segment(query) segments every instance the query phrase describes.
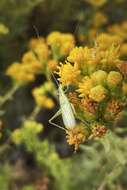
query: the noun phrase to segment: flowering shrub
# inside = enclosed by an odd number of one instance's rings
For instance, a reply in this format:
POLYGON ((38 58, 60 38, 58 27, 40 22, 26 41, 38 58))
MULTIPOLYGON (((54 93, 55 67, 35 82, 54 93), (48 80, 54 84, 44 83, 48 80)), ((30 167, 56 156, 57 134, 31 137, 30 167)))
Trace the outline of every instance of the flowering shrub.
POLYGON ((52 109, 55 105, 52 98, 47 95, 51 94, 56 97, 56 92, 57 90, 52 79, 52 73, 57 74, 59 83, 62 85, 63 89, 67 88, 68 90, 66 94, 75 111, 75 117, 79 120, 79 124, 72 129, 66 130, 66 136, 68 144, 75 146, 75 150, 77 150, 80 144, 89 139, 99 137, 103 137, 120 117, 125 109, 127 103, 126 98, 127 94, 126 89, 126 62, 121 58, 122 54, 120 50, 120 45, 122 42, 118 36, 102 33, 95 40, 95 44, 93 47, 83 46, 74 46, 75 41, 73 35, 57 32, 50 33, 47 38, 32 39, 29 44, 30 50, 23 55, 21 63, 14 63, 8 67, 6 74, 12 78, 14 85, 19 87, 27 83, 35 80, 36 75, 43 74, 47 77, 47 81, 39 87, 36 87, 31 91, 36 103, 35 111, 38 110, 37 114, 41 108, 45 108, 52 109), (63 60, 63 62, 59 61, 63 60))
MULTIPOLYGON (((46 190, 50 189, 55 190, 83 190, 89 190, 94 189, 103 190, 126 189, 126 179, 122 176, 126 176, 127 155, 126 124, 127 92, 127 20, 122 18, 117 22, 114 18, 110 18, 110 11, 121 5, 123 11, 124 0, 114 0, 111 2, 107 0, 83 0, 84 10, 75 13, 74 20, 70 18, 69 23, 74 22, 79 17, 79 25, 73 33, 69 33, 57 31, 53 31, 44 37, 39 34, 37 38, 32 37, 27 43, 27 51, 25 48, 19 59, 6 67, 4 72, 1 71, 3 77, 11 82, 10 90, 4 93, 1 89, 0 104, 0 189, 3 190, 46 190), (61 119, 54 121, 56 127, 52 126, 50 120, 59 114, 59 110, 55 115, 55 110, 59 107, 66 108, 64 115, 61 110, 61 119), (22 101, 25 87, 29 92, 29 98, 32 103, 22 101), (15 124, 7 122, 8 116, 11 112, 15 112, 12 108, 16 106, 16 118, 12 115, 12 119, 15 124), (76 125, 66 126, 64 120, 66 119, 70 122, 72 115, 76 125), (25 112, 18 116, 17 110, 27 106, 26 114, 25 112), (60 101, 63 95, 66 100, 64 106, 60 101), (16 103, 21 101, 22 106, 16 103), (57 130, 56 126, 62 129, 57 130), (70 114, 69 109, 73 112, 70 114), (18 93, 21 94, 18 98, 18 93)), ((0 23, 0 39, 10 34, 11 28, 7 28, 3 23, 0 23)), ((53 9, 53 2, 49 2, 48 9, 53 9)), ((34 3, 28 0, 32 8, 34 3)), ((63 20, 68 18, 63 13, 63 20)), ((46 1, 44 3, 46 10, 46 1)), ((78 7, 77 1, 76 6, 78 7)))
POLYGON ((126 93, 124 88, 126 81, 126 75, 122 72, 121 68, 126 67, 126 63, 120 59, 120 54, 119 45, 115 45, 115 41, 111 40, 109 42, 105 41, 105 37, 112 38, 107 35, 100 34, 96 40, 96 45, 93 47, 87 48, 89 47, 75 47, 70 53, 65 63, 61 63, 59 67, 58 66, 59 71, 57 72, 60 78, 59 80, 63 87, 71 86, 73 90, 68 93, 68 99, 70 93, 70 100, 75 108, 76 115, 84 121, 84 120, 88 122, 87 130, 90 138, 92 136, 99 137, 103 136, 105 132, 106 133, 108 128, 111 128, 116 119, 119 118, 126 105, 126 93))

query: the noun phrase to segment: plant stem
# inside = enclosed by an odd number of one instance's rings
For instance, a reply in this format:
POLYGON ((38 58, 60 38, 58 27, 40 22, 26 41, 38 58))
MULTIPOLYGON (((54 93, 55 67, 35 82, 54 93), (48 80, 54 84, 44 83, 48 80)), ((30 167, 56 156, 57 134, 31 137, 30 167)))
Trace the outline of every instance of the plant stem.
POLYGON ((0 97, 0 107, 2 107, 8 100, 12 99, 12 98, 14 94, 17 90, 19 87, 19 85, 15 85, 4 95, 6 96, 0 97))
POLYGON ((28 119, 33 120, 34 120, 40 111, 42 109, 38 106, 36 106, 32 112, 28 119))

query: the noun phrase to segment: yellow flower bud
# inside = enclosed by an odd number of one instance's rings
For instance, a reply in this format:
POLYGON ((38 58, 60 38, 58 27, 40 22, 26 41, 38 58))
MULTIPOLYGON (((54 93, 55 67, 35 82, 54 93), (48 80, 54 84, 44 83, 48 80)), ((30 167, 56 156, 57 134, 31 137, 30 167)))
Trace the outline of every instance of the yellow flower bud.
POLYGON ((60 45, 61 43, 61 33, 56 31, 55 32, 51 32, 48 36, 47 39, 47 43, 52 46, 53 45, 60 45))
POLYGON ((97 84, 101 84, 105 83, 105 82, 107 78, 107 73, 106 72, 102 70, 99 70, 95 72, 91 75, 91 78, 93 82, 93 83, 97 85, 97 84))
POLYGON ((100 102, 105 99, 106 95, 106 90, 102 85, 98 85, 94 87, 90 90, 89 96, 90 98, 97 102, 100 102))
POLYGON ((107 83, 109 86, 110 87, 115 87, 121 83, 123 78, 121 74, 119 72, 115 71, 111 71, 108 75, 107 79, 107 83))

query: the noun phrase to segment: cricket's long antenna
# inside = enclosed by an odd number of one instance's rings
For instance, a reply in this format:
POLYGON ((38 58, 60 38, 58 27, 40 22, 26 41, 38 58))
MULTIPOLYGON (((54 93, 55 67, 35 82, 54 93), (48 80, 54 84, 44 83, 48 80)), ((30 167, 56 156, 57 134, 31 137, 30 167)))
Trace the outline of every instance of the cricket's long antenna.
POLYGON ((59 84, 52 71, 50 71, 52 75, 54 80, 55 80, 55 82, 59 88, 59 84))
POLYGON ((78 30, 80 25, 80 21, 78 21, 74 31, 73 33, 75 36, 78 30))
POLYGON ((39 32, 36 26, 34 24, 33 27, 37 36, 38 39, 40 37, 39 32))

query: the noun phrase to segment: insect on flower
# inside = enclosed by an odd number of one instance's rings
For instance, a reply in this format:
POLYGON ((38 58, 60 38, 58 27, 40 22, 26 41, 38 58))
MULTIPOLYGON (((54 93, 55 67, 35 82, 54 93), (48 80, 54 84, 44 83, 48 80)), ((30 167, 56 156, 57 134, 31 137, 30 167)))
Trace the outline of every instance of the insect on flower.
POLYGON ((76 126, 76 122, 73 109, 72 106, 69 101, 62 88, 61 85, 60 85, 58 89, 59 96, 60 110, 58 110, 54 116, 49 120, 49 124, 50 123, 66 131, 66 129, 71 129, 75 127, 76 126), (63 122, 65 126, 65 128, 62 127, 51 121, 54 119, 58 116, 61 115, 62 115, 63 122))
MULTIPOLYGON (((65 131, 66 133, 66 135, 67 141, 69 145, 74 145, 76 151, 78 149, 80 144, 84 142, 86 139, 88 134, 84 129, 84 127, 82 127, 79 125, 77 125, 77 122, 76 122, 74 109, 70 102, 69 101, 61 85, 60 84, 58 88, 59 98, 60 108, 56 113, 49 121, 49 123, 65 131), (65 128, 60 126, 52 121, 54 120, 54 119, 60 115, 62 115, 62 118, 65 128)), ((59 83, 56 80, 57 84, 59 83)))
MULTIPOLYGON (((66 138, 69 145, 73 145, 75 148, 76 151, 79 147, 79 145, 85 141, 88 135, 88 133, 85 129, 85 128, 80 125, 77 125, 77 123, 75 117, 75 112, 73 107, 69 101, 64 91, 63 90, 61 85, 59 85, 56 79, 53 74, 53 76, 58 86, 59 100, 60 106, 60 110, 58 110, 54 116, 49 120, 49 123, 65 131, 66 135, 66 138), (60 126, 57 124, 53 122, 53 118, 54 119, 60 115, 62 115, 62 118, 65 128, 60 126)), ((37 27, 34 27, 37 34, 37 36, 39 36, 38 32, 36 28, 37 27)))

